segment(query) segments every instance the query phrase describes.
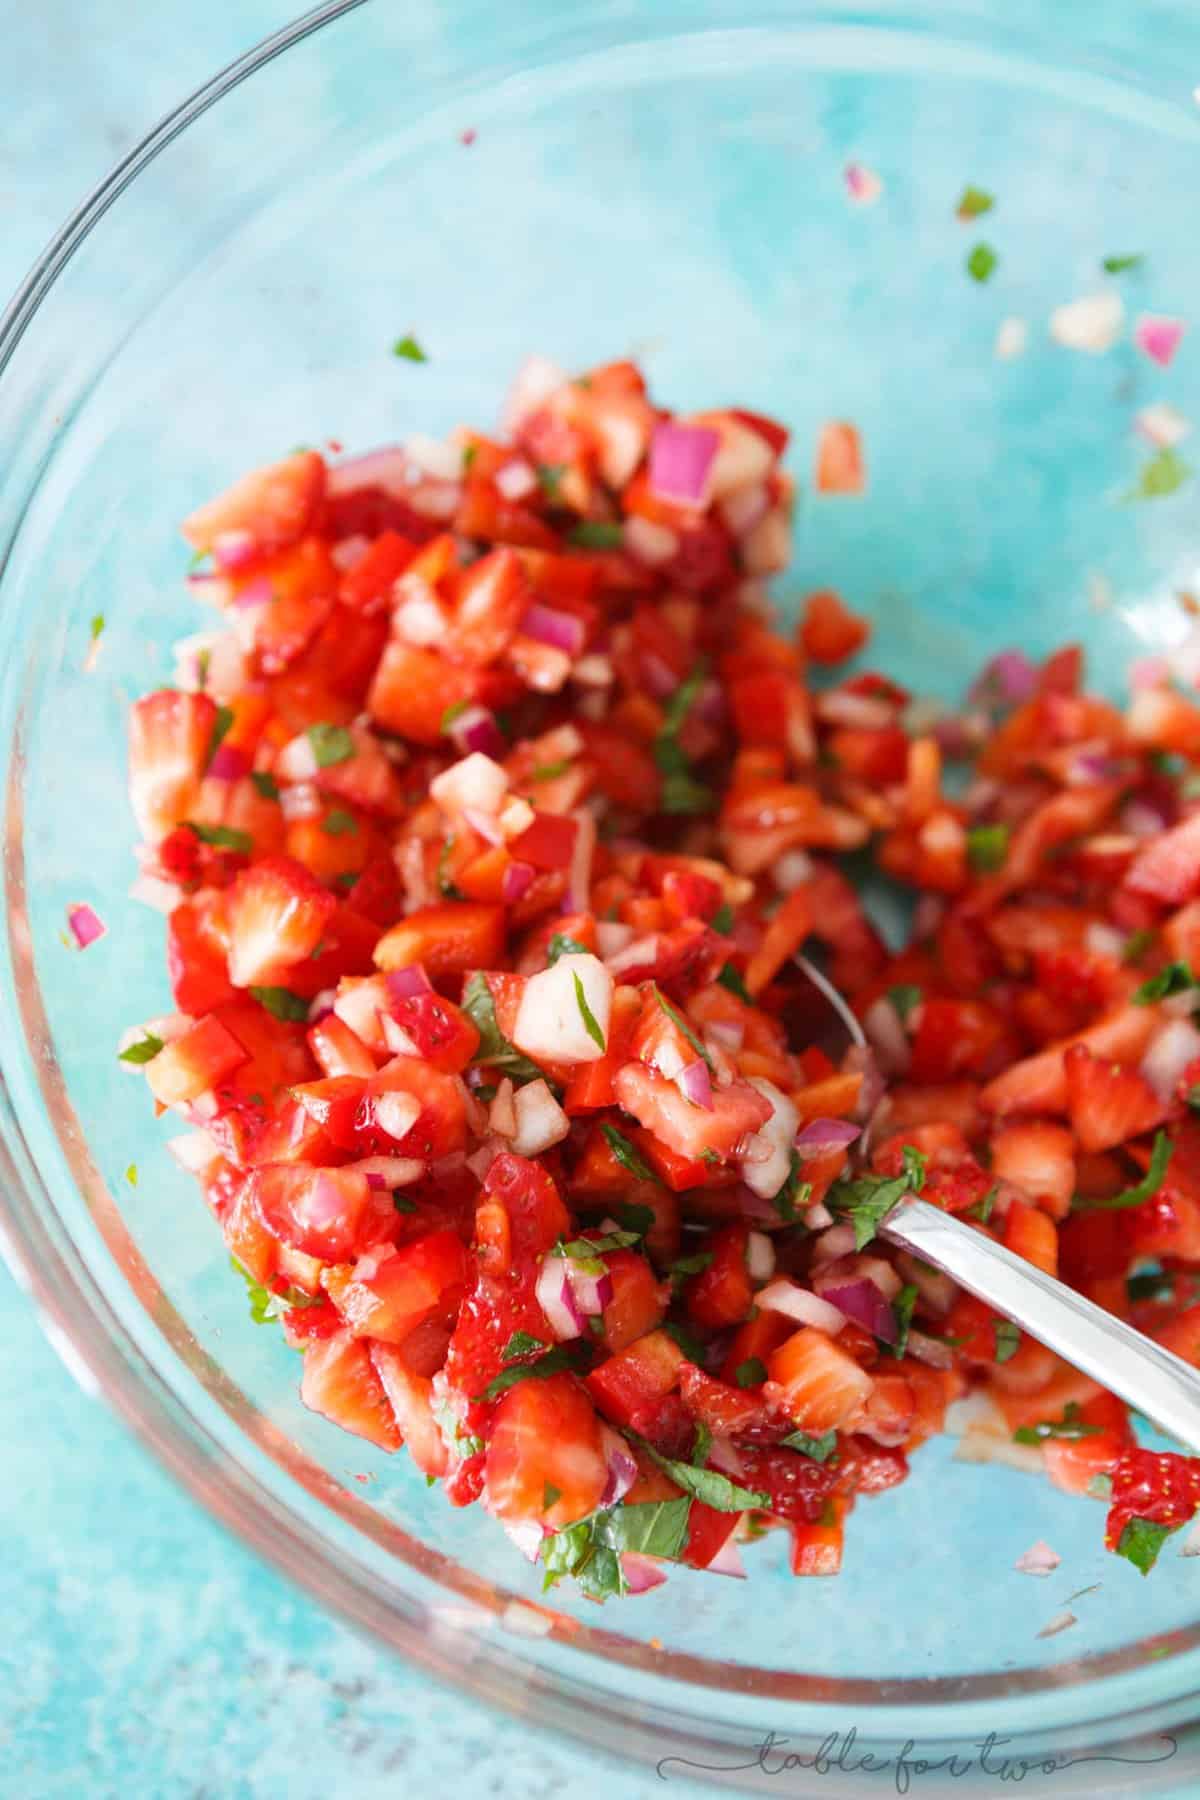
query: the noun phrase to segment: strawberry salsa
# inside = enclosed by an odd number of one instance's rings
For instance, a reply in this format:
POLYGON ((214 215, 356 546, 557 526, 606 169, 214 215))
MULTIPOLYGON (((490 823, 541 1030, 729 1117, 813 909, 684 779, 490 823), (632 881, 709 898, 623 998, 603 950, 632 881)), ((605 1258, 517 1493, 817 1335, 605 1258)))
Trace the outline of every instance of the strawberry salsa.
MULTIPOLYGON (((1200 1506, 1200 1462, 1138 1449, 1124 1404, 936 1271, 877 1237, 886 1215, 914 1193, 958 1215, 1190 1360, 1200 1362, 1200 817, 1191 770, 1200 753, 1200 705, 1156 672, 1122 710, 1085 692, 1081 653, 997 656, 956 713, 916 701, 883 672, 845 672, 870 630, 831 590, 809 594, 794 632, 772 630, 765 581, 788 563, 793 492, 782 425, 737 408, 676 417, 652 402, 634 365, 614 363, 573 380, 538 359, 521 371, 499 437, 467 430, 341 461, 305 449, 249 475, 185 521, 195 595, 218 609, 218 626, 179 645, 176 682, 133 706, 129 750, 142 899, 164 911, 173 1011, 129 1030, 119 1053, 185 1127, 170 1148, 198 1179, 259 1320, 275 1320, 301 1360, 306 1405, 386 1451, 406 1450, 455 1506, 481 1501, 551 1584, 569 1576, 593 1599, 655 1587, 671 1563, 740 1574, 740 1544, 780 1530, 797 1575, 835 1574, 853 1505, 907 1478, 910 1455, 960 1407, 963 1455, 1036 1467, 1062 1488, 1109 1501, 1107 1543, 1143 1569, 1200 1506), (909 897, 909 941, 890 950, 858 897, 863 873, 909 897)), ((816 491, 857 494, 866 480, 857 432, 840 422, 821 434, 816 491)))

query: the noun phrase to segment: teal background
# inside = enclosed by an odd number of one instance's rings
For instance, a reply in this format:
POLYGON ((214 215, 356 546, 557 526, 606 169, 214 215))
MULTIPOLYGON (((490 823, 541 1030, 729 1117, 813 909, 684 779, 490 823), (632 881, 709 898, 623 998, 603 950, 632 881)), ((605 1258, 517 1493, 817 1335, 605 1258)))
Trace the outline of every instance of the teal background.
MULTIPOLYGON (((352 1791, 358 1800, 441 1791, 504 1800, 692 1793, 691 1786, 586 1757, 519 1724, 498 1719, 429 1684, 329 1619, 229 1538, 177 1490, 95 1399, 80 1391, 45 1340, 30 1307, 0 1266, 0 1794, 27 1800, 249 1800, 286 1793, 289 1800, 323 1800, 352 1791)), ((76 200, 176 101, 226 61, 293 16, 289 7, 252 0, 208 7, 163 0, 151 8, 126 0, 83 8, 74 0, 43 0, 36 12, 21 0, 0 0, 0 293, 8 294, 76 200)))

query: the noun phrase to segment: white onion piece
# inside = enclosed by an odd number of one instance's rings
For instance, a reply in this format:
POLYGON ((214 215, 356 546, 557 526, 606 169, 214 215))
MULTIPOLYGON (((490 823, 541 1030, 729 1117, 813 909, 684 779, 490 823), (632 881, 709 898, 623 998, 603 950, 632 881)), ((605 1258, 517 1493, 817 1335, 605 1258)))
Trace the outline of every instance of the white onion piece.
POLYGON ((1173 1097, 1176 1087, 1187 1066, 1200 1055, 1200 1032, 1189 1019, 1175 1018, 1156 1034, 1141 1062, 1141 1072, 1160 1100, 1166 1105, 1173 1097))
POLYGON ((806 1326, 813 1326, 835 1337, 844 1327, 846 1319, 837 1308, 790 1280, 780 1279, 771 1283, 757 1294, 756 1303, 761 1309, 780 1312, 806 1326))
POLYGON ((417 1122, 421 1113, 421 1105, 414 1095, 401 1091, 384 1091, 374 1096, 370 1103, 375 1125, 389 1137, 400 1143, 417 1122))
POLYGON ((509 775, 500 765, 481 752, 472 752, 436 777, 430 784, 430 794, 443 812, 473 809, 487 816, 497 815, 509 788, 509 775))
POLYGON ((879 1058, 880 1064, 886 1074, 902 1074, 907 1070, 911 1056, 910 1044, 898 1011, 890 999, 881 995, 868 1010, 863 1019, 863 1026, 879 1058))
POLYGON ((544 356, 531 354, 520 365, 506 398, 501 419, 502 428, 507 435, 515 432, 526 419, 541 407, 557 391, 567 385, 569 377, 564 369, 544 356))
POLYGON ((853 1225, 846 1223, 840 1223, 823 1232, 813 1246, 814 1260, 818 1265, 855 1252, 855 1233, 853 1225))
POLYGON ((517 502, 537 491, 538 479, 530 465, 522 458, 515 458, 499 467, 494 478, 494 483, 498 491, 506 501, 517 502))
POLYGON ((386 1188, 395 1188, 410 1185, 425 1174, 426 1164, 416 1159, 378 1155, 369 1157, 344 1165, 345 1170, 361 1174, 370 1182, 375 1178, 386 1188))
POLYGON ((489 1112, 489 1128, 493 1132, 511 1139, 516 1135, 517 1127, 516 1112, 513 1104, 514 1086, 511 1078, 505 1077, 499 1084, 489 1112))
POLYGON ((405 455, 418 471, 437 480, 457 482, 463 469, 463 453, 460 446, 418 432, 407 439, 404 446, 405 455))
POLYGON ((168 1139, 166 1148, 177 1163, 191 1174, 202 1177, 207 1169, 221 1156, 210 1135, 205 1130, 194 1130, 168 1139))
POLYGON ((613 978, 606 966, 588 952, 563 955, 554 966, 530 977, 523 992, 512 1034, 514 1045, 536 1061, 592 1062, 605 1053, 611 1016, 613 978), (590 1034, 579 1001, 576 983, 604 1042, 599 1045, 590 1034))
POLYGON ((746 1248, 746 1267, 751 1279, 756 1285, 768 1282, 774 1273, 776 1261, 775 1249, 769 1237, 764 1233, 752 1230, 748 1236, 746 1248))
POLYGON ((380 1013, 377 1018, 386 1049, 393 1055, 419 1056, 420 1052, 415 1042, 408 1032, 389 1013, 380 1013))
POLYGON ((513 1150, 520 1155, 533 1158, 567 1137, 571 1122, 554 1097, 545 1080, 528 1083, 514 1092, 512 1104, 516 1120, 516 1131, 512 1141, 513 1150))
POLYGON ((314 784, 306 781, 281 788, 280 795, 280 806, 285 820, 289 823, 314 817, 321 813, 322 805, 320 793, 314 784))
POLYGON ((742 1179, 759 1198, 770 1199, 779 1192, 790 1172, 792 1151, 799 1115, 793 1102, 769 1081, 754 1076, 749 1083, 772 1105, 772 1116, 745 1142, 742 1152, 742 1179))
POLYGON ((174 911, 184 898, 183 889, 176 884, 148 874, 140 874, 131 884, 128 891, 130 898, 166 915, 174 911))
POLYGON ((598 652, 591 652, 579 658, 574 664, 571 677, 578 684, 597 689, 605 689, 611 686, 615 679, 615 670, 610 657, 598 652))
POLYGON ((1090 921, 1084 935, 1084 946, 1090 953, 1120 960, 1126 943, 1126 935, 1116 928, 1102 921, 1090 921))
POLYGON ((1100 354, 1110 349, 1120 335, 1124 320, 1124 307, 1120 296, 1111 288, 1103 292, 1087 296, 1059 306, 1051 313, 1050 332, 1055 341, 1067 348, 1092 354, 1100 354))
POLYGON ((584 1329, 584 1316, 579 1308, 569 1279, 566 1258, 547 1255, 543 1260, 536 1284, 536 1298, 556 1339, 566 1341, 579 1337, 584 1329))
POLYGON ((949 1346, 919 1331, 910 1329, 907 1341, 907 1354, 926 1365, 940 1369, 951 1369, 954 1365, 953 1351, 949 1346))
POLYGON ((596 938, 601 958, 607 962, 621 952, 633 941, 634 928, 627 924, 616 921, 597 920, 596 925, 596 938))
POLYGON ((622 530, 623 543, 626 550, 638 561, 649 567, 655 567, 669 562, 679 551, 678 535, 669 528, 638 515, 633 515, 625 520, 622 530))

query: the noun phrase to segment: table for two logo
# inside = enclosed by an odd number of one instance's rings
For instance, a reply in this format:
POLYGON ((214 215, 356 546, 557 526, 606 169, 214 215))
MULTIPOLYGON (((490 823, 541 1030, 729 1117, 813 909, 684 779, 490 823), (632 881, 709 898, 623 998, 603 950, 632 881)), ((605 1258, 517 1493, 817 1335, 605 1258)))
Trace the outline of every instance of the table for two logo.
POLYGON ((1000 1784, 1018 1783, 1089 1765, 1096 1767, 1095 1795, 1105 1794, 1101 1766, 1145 1767, 1166 1762, 1178 1753, 1177 1739, 1163 1733, 1121 1753, 1053 1753, 1025 1756, 1008 1749, 1013 1740, 993 1733, 952 1753, 925 1752, 911 1737, 893 1751, 860 1749, 854 1727, 844 1733, 832 1732, 810 1750, 789 1749, 789 1740, 771 1732, 736 1761, 707 1762, 679 1757, 662 1758, 656 1771, 663 1781, 695 1771, 729 1775, 753 1771, 779 1781, 779 1791, 788 1792, 787 1776, 814 1773, 821 1776, 866 1775, 888 1780, 898 1795, 909 1795, 924 1781, 940 1783, 988 1776, 1000 1784))

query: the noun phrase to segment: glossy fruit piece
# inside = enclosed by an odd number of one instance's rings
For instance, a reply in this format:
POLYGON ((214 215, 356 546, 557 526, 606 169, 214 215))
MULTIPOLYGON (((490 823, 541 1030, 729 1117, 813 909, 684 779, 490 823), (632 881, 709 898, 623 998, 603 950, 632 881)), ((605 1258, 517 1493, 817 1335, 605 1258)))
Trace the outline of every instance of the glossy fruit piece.
POLYGON ((820 1463, 794 1449, 739 1444, 738 1452, 742 1467, 741 1483, 749 1488, 766 1492, 770 1498, 770 1510, 776 1517, 799 1523, 816 1524, 821 1520, 838 1480, 841 1463, 841 1444, 837 1463, 820 1463))
POLYGON ((781 1408, 766 1399, 762 1385, 740 1387, 726 1380, 713 1377, 689 1362, 683 1362, 680 1371, 680 1395, 689 1412, 704 1423, 715 1436, 729 1437, 769 1444, 787 1435, 793 1428, 791 1419, 781 1408))
POLYGON ((350 1076, 365 1078, 375 1073, 377 1065, 375 1058, 359 1037, 334 1013, 329 1013, 309 1027, 307 1040, 314 1056, 327 1078, 350 1076))
POLYGON ((216 498, 195 510, 183 523, 182 533, 195 550, 206 553, 224 547, 227 552, 236 552, 238 560, 264 556, 298 540, 309 526, 321 502, 325 483, 325 464, 318 453, 302 450, 280 462, 252 471, 216 498))
POLYGON ((355 1122, 365 1089, 365 1079, 348 1073, 318 1081, 298 1084, 291 1089, 291 1097, 306 1115, 321 1127, 333 1144, 348 1152, 357 1150, 360 1144, 355 1122))
POLYGON ((666 1310, 665 1290, 645 1258, 634 1249, 624 1248, 609 1252, 604 1259, 613 1290, 612 1298, 602 1311, 603 1341, 609 1351, 622 1350, 658 1326, 666 1310))
POLYGON ((501 1519, 518 1520, 537 1518, 556 1530, 594 1511, 609 1481, 599 1422, 587 1393, 573 1375, 562 1373, 517 1384, 500 1397, 488 1441, 486 1461, 488 1504, 501 1519))
POLYGON ((299 656, 332 613, 337 591, 338 574, 322 538, 311 536, 255 565, 245 577, 232 579, 232 606, 243 609, 251 627, 259 669, 267 676, 278 674, 299 656))
MULTIPOLYGON (((1068 1088, 1064 1057, 1070 1044, 1060 1044, 1017 1062, 987 1083, 979 1097, 984 1110, 1001 1117, 1014 1113, 1061 1114, 1068 1110, 1068 1088)), ((1077 1035, 1073 1041, 1099 1057, 1135 1065, 1162 1021, 1155 1006, 1128 1006, 1113 1013, 1077 1035)))
POLYGON ((802 946, 814 926, 811 902, 805 887, 799 887, 790 893, 768 923, 760 943, 747 962, 744 975, 745 988, 756 998, 782 968, 802 946))
POLYGON ((843 1510, 849 1503, 836 1497, 829 1498, 818 1522, 792 1522, 790 1526, 791 1543, 790 1566, 792 1574, 798 1576, 828 1576, 838 1574, 841 1570, 844 1544, 843 1510))
POLYGON ((923 1002, 912 1044, 910 1075, 917 1082, 948 1082, 964 1076, 990 1073, 1006 1049, 1011 1053, 1018 1047, 1007 1031, 1004 1019, 984 1002, 929 997, 923 1002))
POLYGON ((200 1015, 234 998, 234 991, 227 974, 227 942, 219 914, 219 902, 215 896, 197 896, 175 908, 168 917, 166 932, 166 955, 173 999, 179 1010, 192 1016, 200 1015))
POLYGON ((344 1429, 389 1451, 396 1451, 403 1443, 390 1402, 366 1344, 346 1332, 311 1345, 304 1356, 300 1395, 305 1405, 344 1429))
POLYGON ((705 1249, 711 1260, 705 1269, 688 1278, 683 1288, 684 1303, 691 1318, 701 1325, 716 1328, 740 1324, 750 1311, 754 1292, 746 1261, 749 1228, 743 1224, 734 1224, 712 1234, 705 1242, 705 1249))
POLYGON ((1011 1200, 1004 1221, 1003 1242, 1006 1248, 1051 1276, 1057 1276, 1058 1260, 1057 1232, 1053 1220, 1037 1208, 1017 1200, 1011 1200))
POLYGON ((410 1040, 416 1053, 433 1067, 445 1073, 460 1073, 468 1066, 479 1047, 480 1035, 472 1020, 457 1005, 430 991, 392 999, 389 1010, 390 1016, 410 1040))
POLYGON ((1102 1392, 1081 1405, 1079 1417, 1083 1425, 1099 1428, 1077 1439, 1048 1439, 1042 1447, 1047 1473, 1055 1485, 1071 1493, 1086 1495, 1096 1476, 1110 1473, 1134 1442, 1125 1404, 1110 1393, 1102 1392))
POLYGON ((494 662, 511 641, 533 596, 522 562, 511 548, 499 546, 457 574, 454 583, 455 617, 445 645, 446 654, 454 660, 481 667, 494 662))
POLYGON ((353 567, 342 574, 339 583, 339 599, 346 605, 364 613, 386 610, 390 604, 393 586, 412 561, 420 546, 393 529, 384 529, 368 546, 362 557, 353 567))
POLYGON ((870 638, 870 625, 866 620, 850 611, 837 593, 830 590, 820 590, 809 594, 805 601, 799 632, 799 641, 806 656, 821 664, 836 664, 857 653, 870 638))
POLYGON ((1181 823, 1150 839, 1134 860, 1125 879, 1126 889, 1165 905, 1179 906, 1197 897, 1200 892, 1200 813, 1193 813, 1181 823))
POLYGON ((1072 1134, 1063 1126, 1036 1120, 1005 1125, 994 1132, 991 1139, 991 1171, 996 1178, 1012 1183, 1057 1220, 1067 1216, 1076 1187, 1075 1145, 1072 1134))
POLYGON ((365 704, 374 723, 420 745, 436 746, 443 740, 443 722, 449 709, 464 703, 501 704, 520 689, 513 678, 448 662, 435 652, 410 645, 395 637, 388 642, 374 672, 365 704))
POLYGON ((375 1342, 368 1347, 371 1361, 387 1398, 407 1450, 419 1469, 428 1476, 441 1477, 448 1472, 449 1458, 445 1442, 432 1410, 433 1388, 430 1378, 411 1372, 405 1365, 403 1353, 391 1345, 375 1342))
POLYGON ((902 1375, 877 1368, 874 1373, 872 1389, 856 1423, 856 1429, 862 1435, 886 1447, 898 1447, 908 1441, 916 1414, 916 1396, 910 1382, 902 1375))
POLYGON ((129 723, 129 780, 131 804, 141 837, 149 844, 158 844, 174 827, 191 815, 209 757, 217 714, 216 705, 207 695, 166 689, 142 697, 131 707, 129 723))
POLYGON ((299 864, 283 857, 262 859, 237 877, 225 900, 225 921, 229 939, 229 978, 235 987, 286 985, 286 971, 313 954, 337 906, 337 900, 299 864))
POLYGON ((808 1326, 790 1336, 770 1357, 767 1364, 770 1380, 780 1388, 782 1403, 800 1428, 814 1434, 846 1427, 861 1412, 871 1392, 872 1378, 822 1332, 808 1326))
POLYGON ((1131 1448, 1119 1460, 1112 1472, 1112 1492, 1106 1524, 1105 1544, 1108 1549, 1115 1550, 1125 1527, 1131 1519, 1140 1518, 1174 1528, 1189 1521, 1200 1507, 1200 1458, 1131 1448))
POLYGON ((377 966, 386 972, 421 962, 432 979, 492 966, 501 960, 505 937, 505 912, 503 906, 449 901, 416 910, 385 934, 376 947, 375 958, 377 966))
POLYGON ((266 1229, 283 1243, 325 1261, 345 1261, 356 1251, 361 1230, 370 1209, 371 1192, 364 1176, 344 1169, 325 1169, 295 1165, 279 1165, 255 1170, 249 1179, 253 1203, 266 1229))
POLYGON ((466 1102, 461 1082, 416 1056, 396 1056, 366 1082, 357 1120, 361 1140, 373 1151, 389 1155, 410 1156, 429 1163, 465 1147, 467 1136, 466 1102))
POLYGON ((586 1384, 600 1412, 617 1424, 630 1425, 639 1411, 671 1394, 678 1386, 684 1353, 665 1330, 655 1330, 613 1355, 588 1374, 586 1384))
POLYGON ((723 1383, 736 1385, 738 1373, 748 1363, 756 1359, 766 1363, 771 1355, 794 1331, 794 1322, 779 1312, 752 1309, 752 1315, 739 1325, 729 1342, 728 1348, 720 1370, 720 1378, 723 1383))
POLYGON ((744 1137, 758 1130, 771 1115, 770 1103, 747 1083, 739 1081, 713 1089, 711 1111, 691 1104, 674 1083, 632 1062, 619 1071, 613 1083, 619 1104, 677 1156, 703 1161, 705 1150, 720 1158, 729 1156, 744 1137))
POLYGON ((642 1002, 637 990, 626 985, 614 988, 605 1055, 592 1062, 574 1065, 561 1103, 570 1118, 598 1111, 616 1104, 614 1081, 617 1072, 631 1056, 630 1046, 634 1030, 642 1011, 642 1002))
POLYGON ((167 1044, 145 1066, 148 1086, 161 1106, 178 1106, 212 1090, 248 1057, 240 1040, 215 1017, 211 1016, 200 1020, 167 1044))
POLYGON ((1064 1056, 1068 1111, 1077 1142, 1087 1151, 1100 1151, 1119 1145, 1152 1129, 1165 1117, 1165 1108, 1147 1081, 1135 1069, 1124 1067, 1092 1053, 1081 1043, 1068 1049, 1064 1056))
POLYGON ((468 1279, 467 1249, 455 1232, 441 1230, 397 1248, 388 1246, 367 1252, 353 1268, 326 1271, 323 1284, 353 1334, 375 1338, 391 1344, 402 1344, 415 1330, 435 1318, 449 1326, 456 1316, 468 1279))

